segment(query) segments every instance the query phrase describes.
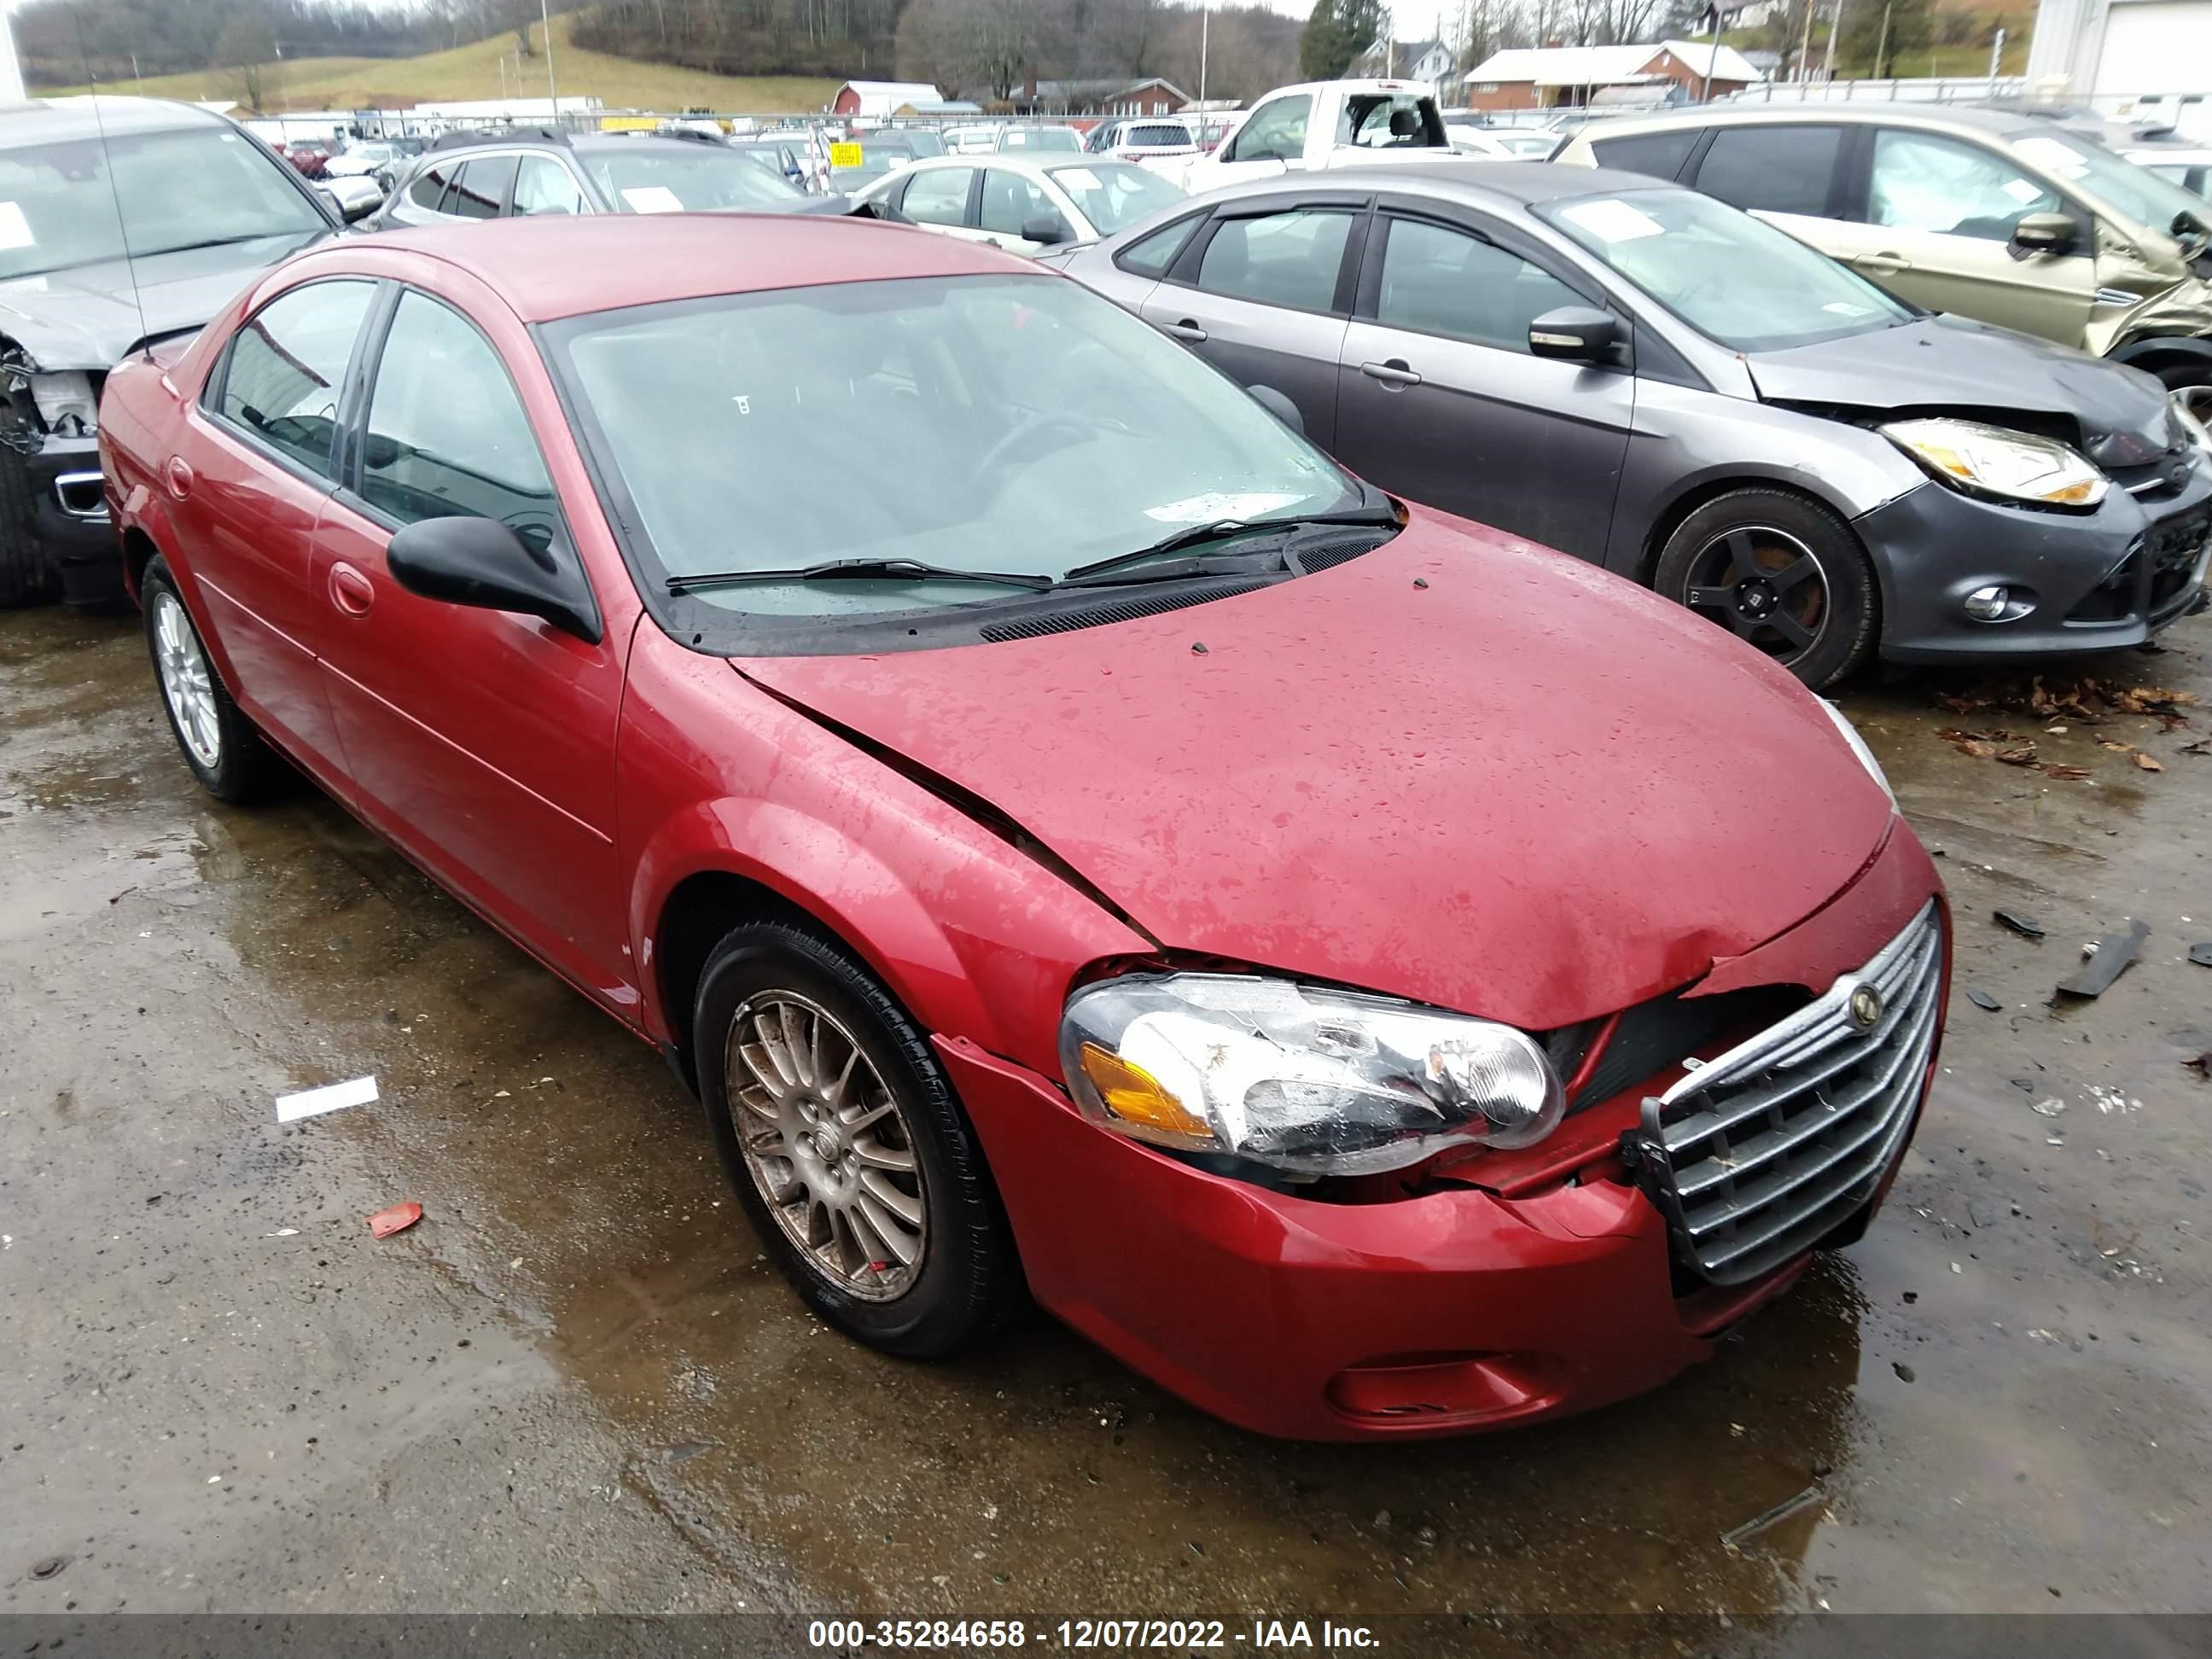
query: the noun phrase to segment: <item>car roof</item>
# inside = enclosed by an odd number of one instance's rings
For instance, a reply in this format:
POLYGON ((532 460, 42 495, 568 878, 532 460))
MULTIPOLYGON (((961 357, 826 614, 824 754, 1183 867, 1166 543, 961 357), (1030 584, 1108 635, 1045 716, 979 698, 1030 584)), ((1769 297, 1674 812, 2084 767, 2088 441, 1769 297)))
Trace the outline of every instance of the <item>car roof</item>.
POLYGON ((1675 127, 1701 128, 1717 125, 1881 123, 1968 130, 2002 138, 2060 129, 2057 122, 2016 110, 1998 110, 1904 100, 1859 102, 1750 103, 1709 106, 1647 116, 1617 116, 1586 125, 1575 137, 1591 142, 1632 132, 1644 133, 1675 127))
POLYGON ((121 134, 232 125, 225 117, 194 105, 167 100, 108 95, 82 95, 0 103, 0 149, 121 134))
POLYGON ((1133 164, 1079 150, 994 151, 922 158, 901 173, 938 171, 951 167, 985 166, 1031 174, 1040 174, 1066 167, 1127 167, 1133 164))
POLYGON ((1192 200, 1209 203, 1237 198, 1305 193, 1378 191, 1392 194, 1425 196, 1507 212, 1547 202, 1625 191, 1683 188, 1645 174, 1607 167, 1566 167, 1547 163, 1466 158, 1415 163, 1370 165, 1346 173, 1293 173, 1262 181, 1228 187, 1192 200))
POLYGON ((408 228, 347 238, 329 246, 320 258, 343 268, 353 252, 386 246, 424 254, 475 276, 497 293, 526 324, 682 299, 855 282, 973 275, 1040 274, 1036 263, 981 244, 871 220, 833 216, 704 213, 653 215, 549 216, 408 228))

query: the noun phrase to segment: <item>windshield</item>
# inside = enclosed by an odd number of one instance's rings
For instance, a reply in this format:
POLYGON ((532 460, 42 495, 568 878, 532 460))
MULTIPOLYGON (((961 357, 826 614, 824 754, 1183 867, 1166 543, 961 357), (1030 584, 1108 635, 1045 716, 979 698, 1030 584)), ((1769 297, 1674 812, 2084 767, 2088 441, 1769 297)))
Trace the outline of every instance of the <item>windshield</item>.
POLYGON ((630 212, 646 213, 781 208, 804 198, 772 169, 743 153, 726 148, 676 141, 665 148, 634 141, 627 147, 580 150, 576 155, 608 197, 630 212))
MULTIPOLYGON (((1057 276, 1015 275, 872 281, 687 301, 568 319, 547 330, 559 364, 589 415, 590 441, 626 491, 656 575, 802 567, 833 559, 897 557, 958 568, 1058 576, 1083 563, 1143 548, 1192 526, 1339 510, 1360 500, 1348 477, 1230 381, 1112 303, 1057 276)), ((701 590, 697 599, 736 611, 796 617, 988 603, 1020 590, 911 579, 763 582, 701 590)))
POLYGON ((2079 185, 2136 224, 2171 234, 2176 216, 2185 213, 2200 219, 2206 212, 2205 199, 2091 141, 2047 131, 2013 137, 2009 146, 2015 155, 2057 178, 2079 185))
POLYGON ((914 129, 901 135, 915 156, 921 158, 932 158, 944 155, 946 152, 945 142, 939 134, 914 129))
POLYGON ((239 131, 211 125, 187 130, 115 137, 103 147, 97 138, 0 150, 0 279, 21 277, 122 258, 126 252, 139 258, 185 247, 289 235, 306 238, 326 232, 329 223, 271 160, 239 131))
POLYGON ((1157 173, 1129 164, 1103 161, 1052 167, 1050 174, 1100 236, 1110 235, 1149 214, 1182 200, 1184 192, 1157 173))
POLYGON ((396 159, 398 153, 395 145, 381 142, 368 142, 349 144, 342 153, 347 158, 380 163, 396 159))
POLYGON ((1714 199, 1683 190, 1656 189, 1543 204, 1535 211, 1679 319, 1720 344, 1745 352, 1779 349, 1896 325, 1915 313, 1856 274, 1779 230, 1714 199))

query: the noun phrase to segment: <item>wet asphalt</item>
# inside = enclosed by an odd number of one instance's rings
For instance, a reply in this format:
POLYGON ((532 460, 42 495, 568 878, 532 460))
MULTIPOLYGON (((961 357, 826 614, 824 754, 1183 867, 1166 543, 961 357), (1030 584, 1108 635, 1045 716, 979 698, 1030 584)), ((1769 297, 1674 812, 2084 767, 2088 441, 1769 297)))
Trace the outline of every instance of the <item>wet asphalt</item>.
POLYGON ((203 798, 173 750, 133 622, 50 611, 0 615, 0 1611, 808 1611, 901 1614, 2157 1609, 2211 1608, 2212 1083, 2182 1062, 2212 1045, 2212 970, 2185 959, 2212 932, 2212 755, 2185 749, 2212 733, 2212 616, 2181 624, 2165 647, 2085 665, 2106 684, 2179 690, 2187 721, 1973 706, 1966 677, 1918 675, 1846 698, 1948 879, 1959 922, 1949 1036, 1919 1139, 1873 1233, 1724 1342, 1712 1361, 1645 1399, 1545 1428, 1441 1444, 1314 1448, 1261 1441, 1199 1415, 1041 1316, 960 1362, 925 1368, 880 1358, 818 1328, 759 1255, 690 1103, 659 1061, 316 793, 245 811, 203 798), (2136 917, 2151 928, 2141 957, 2100 1000, 2056 1012, 2048 999, 2089 941, 2136 917), (366 1074, 382 1088, 376 1104, 280 1127, 275 1095, 366 1074), (2009 733, 1979 742, 2090 774, 2057 777, 1961 749, 1943 730, 2009 733), (378 1243, 363 1218, 402 1199, 423 1205, 420 1225, 378 1243), (1794 1513, 1729 1545, 1723 1535, 1812 1488, 1794 1513), (1993 908, 2025 911, 2047 931, 2037 942, 1996 926, 1993 908))

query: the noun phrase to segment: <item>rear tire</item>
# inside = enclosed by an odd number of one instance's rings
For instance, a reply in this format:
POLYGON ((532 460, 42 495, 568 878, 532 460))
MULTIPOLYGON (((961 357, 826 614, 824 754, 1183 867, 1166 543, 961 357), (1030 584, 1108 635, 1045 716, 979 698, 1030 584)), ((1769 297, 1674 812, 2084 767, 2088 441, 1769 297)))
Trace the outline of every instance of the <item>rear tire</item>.
MULTIPOLYGON (((58 572, 39 538, 32 492, 24 456, 0 444, 0 608, 21 608, 50 602, 59 595, 58 572)), ((0 402, 0 425, 12 424, 12 416, 3 402, 0 402)))
POLYGON ((185 762, 206 792, 227 802, 243 805, 274 794, 290 780, 289 770, 233 701, 212 663, 163 557, 156 556, 147 565, 140 581, 145 632, 162 704, 185 762))
POLYGON ((1880 635, 1880 594, 1872 563, 1849 526, 1825 507, 1802 495, 1774 488, 1735 489, 1698 507, 1668 537, 1653 571, 1656 592, 1731 630, 1816 690, 1831 687, 1856 671, 1875 650, 1880 635))
POLYGON ((980 1146, 925 1034, 875 980, 842 949, 801 926, 778 921, 748 924, 732 931, 714 951, 702 975, 693 1028, 696 1074, 716 1145, 756 1232, 809 1307, 827 1323, 867 1345, 904 1358, 945 1356, 991 1334, 1019 1310, 1026 1295, 1012 1239, 980 1146))

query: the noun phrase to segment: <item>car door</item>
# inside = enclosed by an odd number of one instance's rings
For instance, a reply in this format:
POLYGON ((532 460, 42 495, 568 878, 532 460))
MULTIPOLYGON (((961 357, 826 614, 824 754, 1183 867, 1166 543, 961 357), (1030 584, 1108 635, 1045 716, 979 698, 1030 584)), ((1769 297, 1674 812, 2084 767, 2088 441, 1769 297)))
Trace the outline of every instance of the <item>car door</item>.
POLYGON ((1869 277, 1917 305, 2004 325, 2071 345, 2081 344, 2096 297, 2094 219, 2049 182, 2028 173, 2001 152, 1960 137, 1911 128, 1881 126, 1872 131, 1865 163, 1863 207, 1844 257, 1869 277), (2016 253, 2010 242, 2014 227, 2027 214, 2065 213, 2075 222, 2075 246, 2064 252, 2016 253))
POLYGON ((322 620, 313 592, 313 550, 318 524, 336 483, 335 441, 345 405, 349 369, 378 289, 372 280, 333 278, 287 289, 236 330, 166 464, 163 479, 206 627, 222 644, 240 705, 289 751, 329 778, 343 775, 343 761, 336 724, 315 661, 314 635, 322 620))
POLYGON ((965 240, 987 240, 975 223, 974 199, 979 169, 970 164, 940 167, 920 166, 908 169, 903 191, 899 198, 899 213, 917 225, 965 240))
POLYGON ((1290 168, 1304 167, 1308 129, 1313 112, 1313 97, 1300 92, 1268 100, 1259 105, 1231 139, 1212 155, 1200 155, 1191 167, 1189 183, 1193 192, 1247 180, 1275 177, 1290 168))
POLYGON ((1635 377, 1627 368, 1534 357, 1527 347, 1530 323, 1556 307, 1601 304, 1602 296, 1583 279, 1565 280, 1571 267, 1487 220, 1435 220, 1384 204, 1368 237, 1357 310, 1342 342, 1334 452, 1346 465, 1382 487, 1583 557, 1602 557, 1634 415, 1635 377))
MULTIPOLYGON (((1851 171, 1844 160, 1859 130, 1837 125, 1778 123, 1718 125, 1697 160, 1692 181, 1698 190, 1770 222, 1832 257, 1844 257, 1856 242, 1856 227, 1850 222, 1851 171)), ((1601 164, 1655 173, 1672 157, 1677 143, 1697 137, 1692 130, 1594 142, 1591 148, 1601 164)))
POLYGON ((1182 248, 1165 279, 1142 302, 1139 314, 1163 332, 1185 343, 1243 386, 1267 385, 1288 396, 1299 409, 1308 437, 1329 448, 1337 419, 1337 365, 1357 275, 1357 245, 1365 222, 1365 197, 1333 196, 1267 197, 1225 207, 1182 248))
MULTIPOLYGON (((325 610, 321 661, 362 814, 377 828, 570 978, 617 1008, 635 1006, 635 969, 629 960, 615 842, 614 748, 623 674, 620 639, 591 643, 534 617, 429 599, 400 586, 386 555, 394 532, 421 519, 471 514, 503 520, 548 561, 577 562, 567 521, 513 374, 485 332, 454 307, 416 289, 394 289, 349 437, 346 489, 333 501, 316 538, 314 589, 325 610)), ((542 382, 544 371, 510 318, 514 361, 542 382)))
POLYGON ((981 237, 1006 251, 1031 255, 1048 246, 1074 240, 1075 229, 1036 177, 1013 167, 988 164, 983 167, 978 218, 981 237), (1049 240, 1030 237, 1029 230, 1049 224, 1054 232, 1049 240))

